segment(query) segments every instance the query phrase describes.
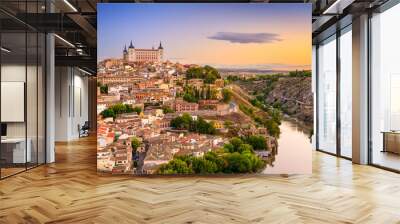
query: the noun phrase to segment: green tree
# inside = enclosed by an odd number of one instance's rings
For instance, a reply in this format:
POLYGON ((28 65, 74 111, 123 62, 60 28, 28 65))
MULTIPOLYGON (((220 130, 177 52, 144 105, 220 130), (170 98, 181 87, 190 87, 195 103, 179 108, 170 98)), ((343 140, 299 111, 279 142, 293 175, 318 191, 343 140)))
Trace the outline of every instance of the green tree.
POLYGON ((223 98, 223 102, 227 103, 231 101, 232 96, 232 92, 228 89, 223 89, 222 92, 223 98))
POLYGON ((214 68, 210 66, 206 65, 205 67, 204 65, 204 82, 206 83, 210 83, 210 84, 215 82, 215 80, 221 77, 217 69, 214 68))
POLYGON ((301 71, 295 70, 297 71, 293 71, 289 72, 289 76, 292 77, 311 77, 311 71, 301 71))
POLYGON ((242 79, 238 76, 229 75, 226 79, 230 82, 234 82, 237 81, 242 79))
POLYGON ((282 114, 280 110, 275 108, 270 108, 272 109, 268 110, 268 112, 270 115, 273 121, 274 121, 278 124, 281 124, 282 116, 282 114))
POLYGON ((255 99, 251 99, 250 102, 253 106, 260 108, 264 107, 263 106, 262 102, 260 102, 257 98, 255 99))
POLYGON ((191 116, 189 114, 185 113, 181 116, 179 116, 171 120, 171 124, 170 122, 171 127, 178 129, 184 129, 189 130, 192 122, 193 120, 191 116))
POLYGON ((108 85, 101 85, 100 83, 100 93, 104 94, 108 94, 108 85))
POLYGON ((270 119, 265 122, 265 125, 267 129, 269 134, 272 136, 278 137, 280 134, 280 130, 279 126, 276 122, 271 119, 270 119))
POLYGON ((125 104, 119 103, 114 105, 110 108, 113 110, 115 114, 121 114, 126 112, 126 106, 124 105, 125 104))
MULTIPOLYGON (((135 137, 134 138, 133 137, 131 141, 132 153, 132 157, 135 158, 137 154, 137 150, 141 145, 141 144, 140 140, 135 137)), ((136 167, 135 165, 134 167, 136 167)))
POLYGON ((241 144, 238 148, 237 152, 242 153, 247 151, 249 152, 253 152, 253 147, 249 144, 241 144))
POLYGON ((183 100, 187 101, 188 102, 198 102, 198 100, 195 96, 190 93, 185 93, 183 96, 183 100))
POLYGON ((212 162, 216 164, 217 168, 218 169, 214 172, 222 172, 224 170, 226 163, 222 156, 218 155, 216 152, 210 151, 212 152, 208 152, 204 155, 204 159, 205 159, 212 162))
POLYGON ((203 75, 204 71, 202 67, 191 67, 193 68, 189 68, 186 72, 186 78, 188 79, 203 78, 203 75))
POLYGON ((209 123, 202 118, 200 117, 195 123, 196 130, 195 131, 199 133, 206 134, 214 134, 216 133, 216 129, 213 127, 212 123, 209 123))
POLYGON ((254 111, 253 110, 252 108, 245 106, 247 105, 241 104, 240 103, 239 108, 243 113, 244 113, 249 116, 252 116, 254 111))
POLYGON ((174 113, 174 110, 168 106, 163 106, 162 109, 164 114, 170 113, 174 113))
POLYGON ((226 155, 227 166, 226 167, 224 170, 225 173, 244 173, 248 172, 252 170, 251 162, 249 158, 237 152, 236 152, 226 155))
POLYGON ((158 171, 159 174, 189 174, 193 173, 193 170, 188 166, 186 162, 178 158, 171 160, 169 163, 161 165, 161 166, 158 171))
POLYGON ((101 115, 104 117, 111 117, 115 118, 117 114, 128 113, 136 112, 140 113, 142 108, 138 107, 133 108, 129 105, 120 103, 112 106, 101 112, 101 115))
POLYGON ((227 128, 231 128, 229 127, 233 126, 234 123, 232 121, 226 120, 228 121, 224 121, 224 126, 227 128))
MULTIPOLYGON (((195 157, 191 155, 180 156, 176 157, 167 164, 162 165, 157 172, 163 174, 179 174, 198 173, 203 174, 224 172, 222 173, 246 173, 257 172, 265 167, 265 162, 255 154, 251 145, 243 143, 238 146, 238 151, 233 151, 234 147, 230 142, 224 145, 224 149, 208 152, 202 157, 195 157)), ((234 139, 235 144, 239 143, 238 139, 234 139)))
POLYGON ((249 144, 253 147, 254 150, 266 150, 267 148, 266 140, 265 137, 261 136, 253 135, 246 138, 245 137, 245 142, 249 144))
POLYGON ((131 141, 131 143, 132 149, 136 151, 141 145, 141 141, 137 138, 135 137, 133 137, 131 141))
POLYGON ((178 117, 177 117, 171 120, 170 125, 172 127, 176 129, 185 129, 186 127, 186 126, 183 121, 183 120, 180 116, 178 117))
POLYGON ((185 124, 189 124, 189 126, 192 121, 193 123, 193 119, 192 116, 188 113, 183 113, 181 116, 182 119, 185 124))
POLYGON ((244 156, 250 161, 250 169, 252 170, 248 172, 256 172, 264 168, 266 164, 262 159, 253 153, 248 151, 245 151, 241 154, 244 156))
POLYGON ((132 108, 132 112, 137 112, 135 113, 140 114, 142 111, 141 107, 137 107, 139 106, 132 108))
POLYGON ((110 108, 104 110, 100 113, 104 118, 111 117, 115 118, 116 115, 115 115, 114 111, 110 108))
POLYGON ((218 70, 210 66, 207 65, 203 67, 195 67, 189 68, 186 72, 186 79, 196 79, 194 78, 203 79, 204 81, 204 83, 208 83, 209 84, 214 83, 216 79, 221 78, 220 74, 219 74, 218 70))
POLYGON ((211 87, 209 86, 207 86, 206 95, 206 99, 211 99, 211 87))
POLYGON ((170 122, 171 127, 178 129, 192 131, 190 132, 195 132, 205 134, 209 134, 213 135, 217 133, 217 132, 213 124, 206 121, 203 118, 199 117, 196 121, 192 119, 191 115, 187 113, 185 113, 181 116, 179 116, 171 120, 171 124, 170 122))
POLYGON ((214 89, 211 89, 210 95, 210 99, 214 100, 218 98, 217 97, 218 90, 213 88, 214 89))
POLYGON ((233 147, 233 152, 237 152, 239 151, 239 147, 245 142, 241 141, 243 140, 237 137, 232 137, 234 138, 230 139, 229 143, 230 141, 230 143, 233 147))
POLYGON ((218 167, 216 163, 212 161, 208 160, 204 158, 196 158, 194 157, 192 161, 192 168, 194 172, 194 173, 201 174, 210 174, 215 173, 218 171, 218 167))
POLYGON ((226 152, 230 152, 231 153, 235 152, 235 147, 230 143, 225 143, 223 147, 226 152))

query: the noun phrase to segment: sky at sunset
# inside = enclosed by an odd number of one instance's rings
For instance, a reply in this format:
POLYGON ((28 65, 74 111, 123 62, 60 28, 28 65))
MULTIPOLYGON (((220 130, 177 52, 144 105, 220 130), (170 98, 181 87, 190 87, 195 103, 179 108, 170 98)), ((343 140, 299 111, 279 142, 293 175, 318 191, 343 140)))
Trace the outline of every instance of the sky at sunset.
POLYGON ((206 64, 221 68, 252 68, 281 70, 310 69, 311 59, 311 4, 250 4, 246 3, 236 4, 126 4, 98 4, 98 60, 109 58, 121 58, 124 45, 128 46, 131 40, 136 48, 157 48, 161 40, 164 48, 164 58, 171 61, 185 63, 206 64))

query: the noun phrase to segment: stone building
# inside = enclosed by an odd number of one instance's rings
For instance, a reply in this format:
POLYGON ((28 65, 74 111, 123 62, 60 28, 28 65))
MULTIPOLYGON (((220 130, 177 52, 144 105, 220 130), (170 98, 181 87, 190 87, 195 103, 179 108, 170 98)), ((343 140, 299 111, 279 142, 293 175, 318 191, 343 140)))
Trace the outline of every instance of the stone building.
POLYGON ((135 48, 131 40, 128 50, 125 45, 123 52, 123 59, 128 62, 160 62, 163 60, 163 56, 164 50, 162 46, 161 41, 158 48, 156 50, 154 47, 151 49, 141 49, 135 48))

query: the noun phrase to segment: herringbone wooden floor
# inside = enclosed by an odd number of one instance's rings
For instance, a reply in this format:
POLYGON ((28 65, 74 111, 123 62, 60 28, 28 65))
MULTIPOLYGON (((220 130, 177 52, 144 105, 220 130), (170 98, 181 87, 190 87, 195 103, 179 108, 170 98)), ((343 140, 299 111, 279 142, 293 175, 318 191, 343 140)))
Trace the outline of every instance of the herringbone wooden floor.
POLYGON ((352 165, 349 161, 316 152, 313 155, 313 175, 217 177, 152 178, 120 176, 101 176, 96 173, 96 143, 95 138, 87 138, 81 141, 57 145, 57 163, 40 167, 10 178, 0 181, 0 223, 153 223, 297 223, 400 223, 400 175, 366 166, 352 165))

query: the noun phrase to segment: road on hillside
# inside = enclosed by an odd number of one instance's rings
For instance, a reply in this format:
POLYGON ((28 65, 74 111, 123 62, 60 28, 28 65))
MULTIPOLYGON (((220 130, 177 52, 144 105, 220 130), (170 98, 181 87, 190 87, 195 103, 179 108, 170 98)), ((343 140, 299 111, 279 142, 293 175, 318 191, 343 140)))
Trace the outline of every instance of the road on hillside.
POLYGON ((234 101, 239 104, 243 104, 248 107, 252 109, 254 112, 255 113, 259 115, 268 117, 269 116, 266 112, 262 110, 257 107, 253 106, 250 102, 250 100, 255 99, 253 98, 255 97, 250 95, 239 86, 235 84, 231 84, 225 87, 231 90, 234 101))

